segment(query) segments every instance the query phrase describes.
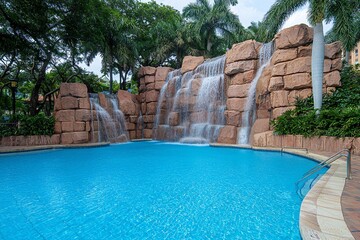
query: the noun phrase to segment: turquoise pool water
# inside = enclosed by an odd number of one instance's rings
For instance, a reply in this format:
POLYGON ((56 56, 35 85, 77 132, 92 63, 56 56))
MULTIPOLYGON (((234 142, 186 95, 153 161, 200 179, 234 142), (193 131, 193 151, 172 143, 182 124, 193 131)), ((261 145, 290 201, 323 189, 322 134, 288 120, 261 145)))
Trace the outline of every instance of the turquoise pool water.
POLYGON ((307 159, 296 156, 274 152, 161 143, 157 142, 137 142, 96 148, 63 149, 15 154, 0 155, 0 238, 5 239, 300 239, 298 223, 301 200, 296 192, 295 182, 316 163, 307 159))

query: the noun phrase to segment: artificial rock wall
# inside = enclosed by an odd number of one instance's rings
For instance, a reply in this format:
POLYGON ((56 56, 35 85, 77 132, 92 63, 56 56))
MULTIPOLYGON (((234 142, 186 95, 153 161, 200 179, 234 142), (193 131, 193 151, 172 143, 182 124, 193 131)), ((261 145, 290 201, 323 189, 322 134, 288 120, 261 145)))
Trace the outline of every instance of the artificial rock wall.
POLYGON ((139 72, 138 77, 140 78, 140 82, 138 100, 140 106, 141 116, 138 123, 142 123, 140 128, 137 134, 137 138, 152 138, 153 134, 153 129, 154 125, 158 99, 160 91, 165 82, 168 73, 173 69, 168 67, 157 67, 159 68, 151 67, 142 67, 139 72))
MULTIPOLYGON (((63 144, 79 144, 99 141, 98 136, 98 122, 96 110, 91 108, 91 106, 88 91, 86 85, 79 83, 62 83, 60 87, 60 91, 55 103, 55 110, 54 114, 55 118, 55 133, 53 137, 57 135, 58 143, 63 144)), ((139 114, 139 105, 136 96, 125 91, 119 90, 116 96, 118 100, 119 109, 124 113, 126 129, 130 139, 136 139, 136 130, 138 129, 137 122, 139 114)), ((104 109, 109 111, 111 107, 104 94, 100 93, 98 97, 100 106, 104 109)), ((119 139, 114 139, 114 141, 122 141, 127 140, 120 136, 119 139)))
MULTIPOLYGON (((254 134, 264 132, 271 130, 270 121, 279 116, 287 110, 294 108, 295 101, 297 97, 305 98, 312 94, 311 79, 311 46, 313 38, 313 29, 303 24, 282 30, 274 37, 274 52, 271 60, 269 64, 263 71, 256 88, 256 120, 252 128, 251 135, 251 142, 254 134)), ((258 56, 260 47, 260 43, 251 40, 233 45, 232 49, 227 52, 227 63, 225 72, 229 79, 229 85, 227 93, 227 98, 226 125, 222 130, 219 137, 218 142, 222 143, 235 144, 237 137, 238 129, 241 124, 241 120, 247 96, 247 91, 258 67, 258 56)), ((342 66, 341 57, 341 45, 337 42, 325 46, 323 92, 329 93, 340 85, 340 71, 342 66)))

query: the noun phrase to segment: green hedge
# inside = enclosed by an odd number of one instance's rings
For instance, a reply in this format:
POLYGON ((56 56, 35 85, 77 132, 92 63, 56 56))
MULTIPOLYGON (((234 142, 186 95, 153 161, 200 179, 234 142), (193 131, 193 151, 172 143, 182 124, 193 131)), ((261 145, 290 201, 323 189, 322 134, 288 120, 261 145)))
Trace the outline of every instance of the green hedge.
POLYGON ((0 124, 0 136, 5 136, 26 135, 24 136, 33 135, 52 135, 54 132, 54 124, 55 122, 54 117, 50 116, 50 117, 46 116, 45 114, 41 112, 35 116, 22 115, 18 117, 18 125, 12 125, 11 123, 7 122, 0 124))
POLYGON ((342 86, 336 89, 336 91, 331 94, 325 95, 323 99, 323 107, 319 115, 317 117, 313 108, 313 101, 312 97, 304 99, 297 99, 295 109, 286 112, 272 122, 275 133, 282 135, 289 134, 297 134, 307 136, 324 136, 347 137, 360 137, 360 75, 359 66, 348 66, 343 69, 341 76, 341 82, 342 86))

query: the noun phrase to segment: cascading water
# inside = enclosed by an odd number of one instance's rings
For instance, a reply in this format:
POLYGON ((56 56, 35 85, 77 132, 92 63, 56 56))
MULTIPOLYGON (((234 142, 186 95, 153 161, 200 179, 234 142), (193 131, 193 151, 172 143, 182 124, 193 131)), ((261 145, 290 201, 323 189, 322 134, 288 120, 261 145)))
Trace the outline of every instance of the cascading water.
POLYGON ((159 97, 154 127, 154 135, 156 139, 161 139, 184 142, 216 142, 219 132, 225 123, 224 114, 226 100, 224 90, 224 76, 225 56, 221 56, 213 59, 209 59, 199 66, 194 70, 181 75, 179 69, 169 73, 166 82, 162 88, 159 97))
POLYGON ((256 92, 256 86, 259 79, 260 78, 264 68, 266 67, 270 60, 273 52, 273 42, 269 42, 262 45, 260 52, 260 57, 259 59, 260 67, 257 71, 255 76, 251 83, 248 93, 248 97, 245 106, 244 111, 242 114, 242 125, 238 133, 238 138, 237 140, 238 144, 249 144, 249 137, 252 125, 254 124, 256 117, 256 98, 255 100, 256 92))
POLYGON ((128 141, 129 137, 126 127, 124 115, 118 106, 118 102, 116 97, 109 95, 105 95, 108 105, 108 109, 106 109, 100 105, 99 100, 98 94, 90 94, 90 99, 92 122, 91 128, 92 130, 92 137, 93 141, 98 142, 110 141, 111 142, 117 142, 128 141), (94 115, 97 115, 95 120, 94 115))

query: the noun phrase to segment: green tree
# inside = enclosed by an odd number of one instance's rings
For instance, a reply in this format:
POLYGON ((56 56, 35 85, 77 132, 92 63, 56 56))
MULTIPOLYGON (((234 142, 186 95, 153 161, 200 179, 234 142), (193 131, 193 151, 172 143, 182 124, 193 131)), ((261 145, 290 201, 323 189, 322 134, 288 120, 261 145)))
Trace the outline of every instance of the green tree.
MULTIPOLYGON (((348 29, 351 24, 349 16, 352 12, 351 3, 358 5, 358 0, 317 0, 319 1, 311 0, 277 0, 266 14, 264 18, 264 26, 267 30, 268 38, 276 33, 291 14, 307 3, 309 3, 308 18, 314 29, 314 34, 312 50, 312 61, 311 66, 312 84, 314 103, 314 108, 318 115, 322 105, 322 87, 324 60, 324 52, 325 46, 323 28, 323 20, 329 21, 334 20, 334 26, 338 26, 345 29, 348 29)), ((348 30, 344 31, 344 32, 348 32, 348 30)))
POLYGON ((198 0, 194 3, 191 3, 183 9, 183 16, 189 25, 195 35, 195 41, 198 41, 199 45, 206 55, 213 55, 214 47, 218 46, 219 40, 229 46, 235 41, 237 32, 241 31, 242 27, 237 16, 231 12, 230 7, 237 4, 237 0, 215 0, 213 5, 207 0, 198 0))

